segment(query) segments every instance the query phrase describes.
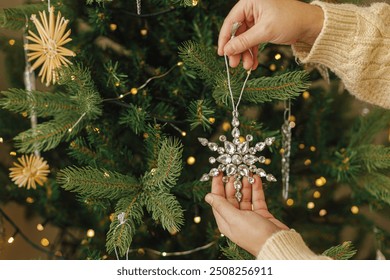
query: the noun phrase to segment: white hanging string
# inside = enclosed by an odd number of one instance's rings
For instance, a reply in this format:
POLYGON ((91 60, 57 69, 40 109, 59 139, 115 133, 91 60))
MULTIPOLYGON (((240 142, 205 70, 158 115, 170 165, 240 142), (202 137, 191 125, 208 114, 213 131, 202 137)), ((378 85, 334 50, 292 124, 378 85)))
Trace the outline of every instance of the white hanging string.
MULTIPOLYGON (((113 235, 115 239, 115 237, 117 228, 123 225, 127 225, 129 227, 130 231, 131 229, 130 225, 126 222, 125 215, 124 211, 123 213, 122 211, 121 213, 117 215, 118 221, 119 219, 119 224, 115 227, 113 235)), ((114 249, 117 260, 120 260, 119 255, 117 251, 116 246, 114 246, 114 249)), ((128 248, 126 252, 126 260, 128 260, 128 256, 130 248, 128 248)))
MULTIPOLYGON (((231 99, 232 104, 233 114, 238 111, 238 107, 241 101, 242 96, 245 89, 245 87, 251 73, 251 69, 247 71, 247 75, 240 92, 240 94, 236 104, 235 106, 233 92, 231 86, 231 81, 229 69, 228 59, 226 53, 224 56, 226 69, 227 75, 228 87, 231 99)), ((232 29, 231 35, 231 39, 235 37, 235 34, 238 29, 241 25, 241 23, 234 23, 232 29)), ((252 57, 252 60, 254 57, 252 52, 250 49, 248 50, 252 57)))

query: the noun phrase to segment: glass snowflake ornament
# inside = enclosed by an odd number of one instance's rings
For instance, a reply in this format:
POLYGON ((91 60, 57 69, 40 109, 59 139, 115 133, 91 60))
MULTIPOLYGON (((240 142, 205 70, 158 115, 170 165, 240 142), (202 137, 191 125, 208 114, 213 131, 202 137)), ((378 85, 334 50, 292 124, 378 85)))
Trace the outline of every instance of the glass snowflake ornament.
POLYGON ((255 163, 264 163, 266 159, 264 156, 257 156, 256 153, 264 150, 268 146, 272 145, 275 139, 274 137, 267 137, 264 142, 258 142, 252 148, 249 143, 253 141, 253 136, 249 134, 245 136, 245 141, 241 142, 240 139, 241 136, 239 128, 238 112, 233 110, 233 118, 231 123, 233 128, 231 133, 233 138, 233 141, 228 141, 226 135, 220 135, 219 140, 223 143, 223 147, 214 142, 210 142, 204 138, 198 138, 199 142, 204 146, 208 146, 210 150, 219 154, 219 157, 210 157, 208 161, 212 164, 218 163, 218 167, 212 169, 201 177, 200 181, 208 181, 212 177, 218 176, 219 172, 223 172, 227 175, 223 177, 223 182, 227 183, 230 177, 234 177, 234 182, 233 184, 236 191, 235 196, 238 202, 242 200, 242 195, 241 191, 242 187, 242 178, 246 177, 249 183, 253 184, 255 181, 251 174, 256 174, 270 182, 276 182, 276 178, 271 174, 267 174, 264 169, 256 167, 255 163))

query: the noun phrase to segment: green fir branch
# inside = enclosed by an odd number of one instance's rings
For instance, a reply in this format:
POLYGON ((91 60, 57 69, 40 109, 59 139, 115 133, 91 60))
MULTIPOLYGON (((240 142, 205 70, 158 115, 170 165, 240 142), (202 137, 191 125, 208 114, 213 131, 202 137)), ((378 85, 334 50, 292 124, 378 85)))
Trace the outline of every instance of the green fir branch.
MULTIPOLYGON (((277 100, 286 100, 298 96, 309 87, 308 76, 307 72, 303 71, 294 71, 272 77, 264 77, 248 80, 242 99, 244 101, 257 104, 277 100)), ((226 104, 230 102, 230 95, 226 78, 216 81, 216 85, 214 89, 213 96, 217 103, 221 103, 226 104)), ((237 78, 231 78, 231 86, 233 94, 236 99, 239 96, 241 89, 238 85, 243 83, 242 77, 240 83, 237 76, 237 78)))
POLYGON ((133 197, 124 197, 119 200, 116 206, 115 217, 110 226, 110 228, 107 234, 106 243, 106 248, 109 253, 112 253, 116 251, 119 256, 125 256, 130 247, 136 230, 136 226, 142 223, 143 211, 142 205, 138 201, 138 196, 133 197), (120 222, 118 215, 123 215, 123 223, 120 222))
POLYGON ((176 185, 177 180, 181 173, 182 167, 182 155, 183 147, 178 139, 173 139, 169 138, 163 140, 159 148, 159 152, 157 162, 157 167, 153 168, 150 172, 146 172, 145 176, 143 178, 142 182, 146 187, 155 188, 157 187, 162 188, 171 188, 176 185))
POLYGON ((335 260, 346 260, 350 259, 355 255, 357 251, 354 247, 352 243, 353 242, 347 241, 342 244, 332 247, 323 252, 322 256, 323 255, 327 256, 335 260))
POLYGON ((38 124, 36 128, 32 128, 17 135, 14 139, 16 141, 15 145, 19 152, 26 153, 30 153, 36 150, 43 151, 47 151, 53 149, 59 145, 63 141, 69 141, 73 136, 79 132, 82 122, 81 120, 78 125, 76 125, 78 121, 80 116, 70 114, 69 116, 60 116, 50 121, 44 123, 38 124))
POLYGON ((55 116, 59 114, 64 114, 64 112, 75 113, 79 112, 79 108, 67 95, 58 92, 54 94, 46 92, 33 91, 29 93, 26 90, 13 88, 6 91, 2 91, 1 94, 5 97, 0 99, 0 106, 7 110, 19 113, 26 112, 30 114, 33 112, 36 116, 40 117, 55 116))
POLYGON ((206 82, 210 86, 214 85, 217 76, 223 76, 221 69, 221 63, 216 59, 215 51, 208 48, 197 43, 191 41, 187 41, 182 44, 179 48, 179 55, 183 61, 185 66, 196 72, 198 76, 206 82))
POLYGON ((137 179, 128 175, 123 175, 116 172, 102 169, 97 169, 90 167, 67 167, 59 172, 57 179, 58 183, 66 190, 78 193, 83 196, 97 198, 117 199, 122 197, 126 197, 139 191, 140 185, 137 179))
POLYGON ((233 260, 253 260, 254 258, 252 255, 243 249, 239 247, 239 246, 228 239, 227 240, 227 245, 225 246, 221 246, 221 250, 222 252, 228 259, 233 260))
POLYGON ((33 4, 25 5, 13 8, 8 8, 0 11, 0 27, 15 30, 21 30, 25 28, 27 23, 30 18, 32 14, 37 14, 41 11, 47 9, 47 5, 41 3, 38 4, 33 4))
POLYGON ((130 103, 128 109, 123 113, 122 114, 119 120, 119 124, 123 124, 126 125, 132 129, 134 133, 138 135, 141 133, 145 132, 147 129, 147 122, 151 121, 150 120, 150 117, 146 107, 142 108, 143 107, 138 107, 133 104, 130 103))
POLYGON ((171 1, 174 5, 178 5, 186 7, 192 7, 194 6, 193 1, 194 0, 171 0, 171 1))
POLYGON ((211 105, 211 102, 206 100, 198 100, 194 101, 191 101, 188 107, 188 120, 190 124, 191 130, 193 130, 199 126, 202 126, 204 130, 208 130, 211 128, 211 124, 209 120, 210 117, 214 116, 215 112, 211 105))
POLYGON ((386 147, 381 145, 361 145, 356 150, 356 160, 369 172, 374 172, 379 170, 377 169, 390 169, 390 147, 386 147))
POLYGON ((62 67, 59 71, 59 79, 58 83, 65 86, 71 97, 70 98, 77 104, 81 113, 85 113, 87 118, 91 120, 98 118, 102 113, 102 100, 98 91, 97 90, 91 75, 90 71, 82 65, 77 63, 68 67, 62 67))
POLYGON ((357 183, 363 186, 366 191, 367 191, 373 196, 377 199, 381 201, 390 205, 390 177, 387 176, 381 173, 373 172, 372 173, 368 173, 360 177, 357 183))
POLYGON ((374 108, 368 115, 360 117, 356 122, 352 130, 351 139, 349 143, 349 147, 356 147, 367 144, 372 142, 377 133, 382 130, 385 129, 390 121, 390 111, 384 109, 374 108))
POLYGON ((180 205, 175 196, 162 190, 156 189, 151 189, 144 192, 143 197, 143 201, 145 206, 147 210, 152 216, 153 220, 160 222, 162 227, 166 230, 173 232, 179 232, 180 228, 184 223, 184 218, 183 211, 180 205))
POLYGON ((161 143, 162 140, 166 138, 162 134, 160 125, 156 124, 154 127, 148 126, 147 133, 146 131, 147 137, 145 141, 145 155, 146 169, 148 170, 152 170, 152 169, 157 167, 158 163, 157 162, 159 154, 159 150, 161 143))

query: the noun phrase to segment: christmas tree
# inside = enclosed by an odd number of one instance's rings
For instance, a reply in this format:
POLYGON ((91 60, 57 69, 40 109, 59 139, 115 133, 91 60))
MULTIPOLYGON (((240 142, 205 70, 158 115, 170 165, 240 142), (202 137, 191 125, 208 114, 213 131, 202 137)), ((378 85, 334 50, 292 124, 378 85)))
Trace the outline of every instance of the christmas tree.
POLYGON ((241 149, 250 142, 259 143, 242 161, 251 166, 249 170, 262 176, 269 208, 274 215, 299 232, 314 251, 338 258, 353 258, 353 245, 357 250, 356 258, 382 258, 389 255, 389 227, 390 181, 389 112, 358 102, 345 91, 337 78, 319 65, 302 67, 296 63, 289 47, 269 44, 260 46, 259 55, 260 67, 251 73, 240 98, 240 90, 248 73, 241 67, 226 70, 224 59, 216 55, 218 32, 224 18, 235 1, 164 0, 156 1, 63 0, 42 3, 38 1, 13 8, 3 9, 0 14, 1 37, 0 46, 5 55, 10 88, 0 93, 0 146, 2 156, 0 174, 1 185, 0 246, 6 247, 22 238, 52 259, 111 259, 120 258, 143 259, 215 259, 219 258, 250 259, 250 255, 229 241, 219 233, 208 205, 203 201, 210 188, 210 182, 206 180, 224 159, 218 156, 219 148, 228 149, 223 135, 233 135, 241 149), (38 230, 50 224, 59 230, 54 240, 34 244, 7 212, 7 204, 10 200, 22 204, 29 215, 37 215, 43 221, 38 230), (232 102, 230 96, 230 85, 234 102, 240 102, 238 121, 240 131, 234 136, 237 127, 232 121, 232 102), (17 38, 6 34, 4 30, 19 30, 21 35, 17 38), (261 156, 252 160, 251 155, 260 152, 261 156))

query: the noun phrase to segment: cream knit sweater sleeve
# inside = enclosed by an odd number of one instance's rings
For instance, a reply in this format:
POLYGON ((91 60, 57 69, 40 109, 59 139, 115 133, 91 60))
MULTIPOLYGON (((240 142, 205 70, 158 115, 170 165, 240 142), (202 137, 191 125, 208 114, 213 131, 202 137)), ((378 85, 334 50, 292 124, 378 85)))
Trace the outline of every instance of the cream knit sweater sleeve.
POLYGON ((342 79, 349 92, 364 101, 390 109, 390 6, 384 3, 376 3, 369 7, 360 7, 349 4, 331 4, 318 1, 315 1, 311 4, 320 6, 324 12, 324 25, 322 30, 315 42, 312 46, 302 43, 297 43, 292 46, 294 54, 302 63, 318 63, 326 66, 342 79))
POLYGON ((258 260, 330 260, 330 258, 322 255, 317 255, 310 250, 306 245, 302 238, 298 233, 293 230, 281 230, 272 235, 265 243, 261 249, 257 257, 258 260))

